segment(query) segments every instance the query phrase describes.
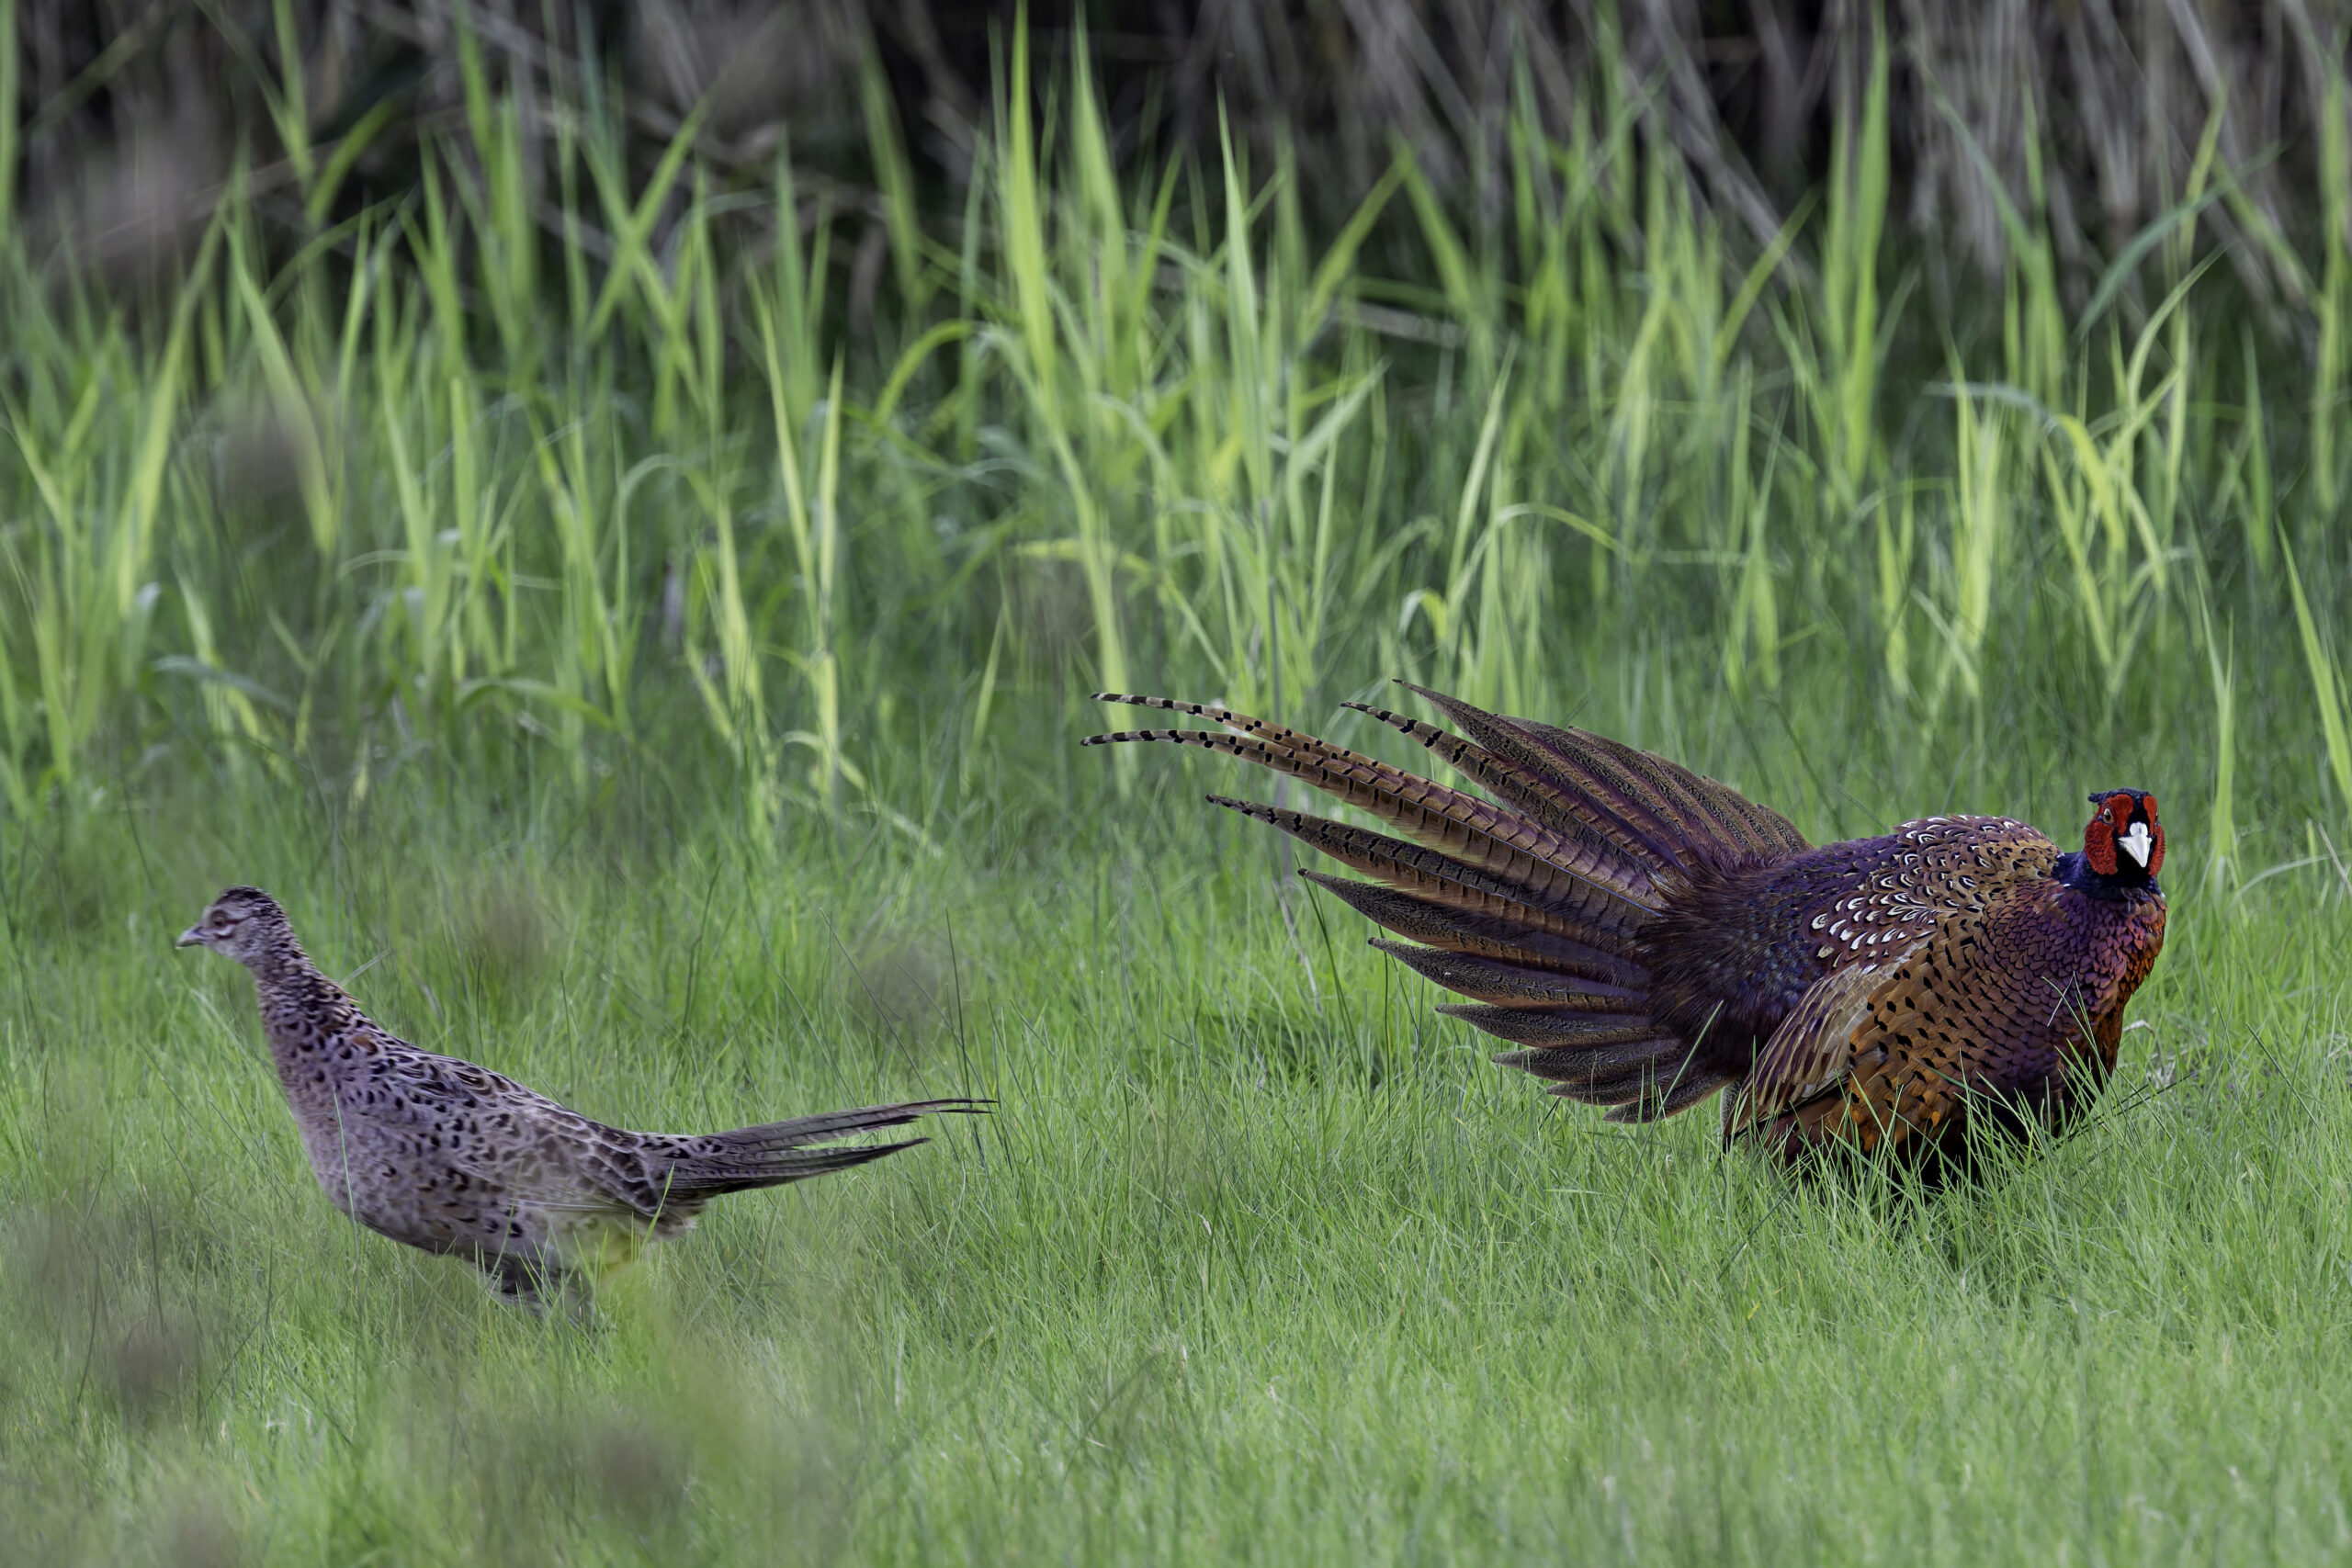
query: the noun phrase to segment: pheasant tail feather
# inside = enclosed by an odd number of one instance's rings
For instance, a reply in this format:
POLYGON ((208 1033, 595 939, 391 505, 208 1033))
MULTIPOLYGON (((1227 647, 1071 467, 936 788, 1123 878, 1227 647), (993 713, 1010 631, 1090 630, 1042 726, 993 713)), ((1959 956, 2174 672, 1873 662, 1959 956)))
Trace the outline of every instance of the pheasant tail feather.
POLYGON ((1126 731, 1090 738, 1088 744, 1156 742, 1219 752, 1300 780, 1376 819, 1398 837, 1303 812, 1215 795, 1209 799, 1273 826, 1373 881, 1302 873, 1399 938, 1374 944, 1469 1003, 1442 1010, 1521 1047, 1496 1058, 1554 1081, 1556 1093, 1613 1108, 1620 1120, 1669 1115, 1721 1088, 1726 1077, 1698 1062, 1692 1043, 1656 1021, 1640 940, 1672 890, 1696 869, 1776 859, 1804 846, 1788 824, 1712 780, 1600 738, 1502 717, 1414 686, 1458 727, 1460 736, 1387 711, 1347 704, 1416 739, 1492 800, 1445 786, 1281 725, 1215 705, 1102 693, 1097 698, 1199 717, 1222 728, 1126 731))

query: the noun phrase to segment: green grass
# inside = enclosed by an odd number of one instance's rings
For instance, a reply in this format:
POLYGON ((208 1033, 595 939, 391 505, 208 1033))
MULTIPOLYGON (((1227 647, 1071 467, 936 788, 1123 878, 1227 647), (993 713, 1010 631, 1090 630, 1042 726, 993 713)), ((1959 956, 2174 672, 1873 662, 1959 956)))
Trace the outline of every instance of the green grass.
MULTIPOLYGON (((1084 72, 1059 74, 1049 116, 1001 115, 958 215, 922 209, 877 93, 872 226, 805 192, 790 164, 730 187, 678 144, 652 171, 627 167, 604 99, 569 106, 539 179, 486 60, 468 53, 467 125, 431 145, 416 199, 288 237, 235 188, 164 297, 114 300, 0 232, 0 1561, 337 1562, 2311 1559, 2350 1556, 2352 1213, 2352 756, 2345 537, 2346 226, 2312 239, 2291 333, 2269 337, 2188 221, 2222 188, 2209 135, 2180 201, 2086 291, 2063 287, 2033 187, 2010 203, 2010 272, 1993 297, 1931 303, 1884 234, 1889 182, 1883 93, 1838 130, 1832 183, 1763 256, 1736 255, 1604 60, 1577 124, 1514 126, 1501 205, 1465 227, 1404 155, 1340 232, 1310 236, 1289 163, 1139 158, 1120 176, 1084 72), (2168 823, 2172 935, 2093 1126, 1946 1198, 1793 1186, 1713 1145, 1707 1112, 1634 1132, 1544 1097, 1292 876, 1285 846, 1198 803, 1232 778, 1202 758, 1079 752, 1103 684, 1220 697, 1415 764, 1402 739, 1336 707, 1400 675, 1627 738, 1739 784, 1823 841, 1941 809, 2004 810, 2071 837, 2092 788, 2148 787, 2168 823), (464 1274, 345 1225, 306 1176, 237 972, 168 942, 229 881, 259 881, 385 1022, 621 1122, 686 1131, 915 1093, 993 1092, 997 1116, 848 1177, 729 1201, 614 1291, 594 1331, 501 1311, 464 1274)), ((322 145, 299 159, 300 210, 322 226, 350 160, 322 145)))
POLYGON ((2095 1125, 1984 1184, 1922 1205, 1895 1193, 1800 1189, 1714 1145, 1706 1115, 1628 1132, 1486 1064, 1486 1047, 1329 904, 1284 903, 1265 843, 1161 783, 1197 765, 1154 757, 1148 811, 1093 810, 1051 839, 980 818, 944 837, 940 854, 811 829, 771 859, 744 852, 735 818, 665 840, 624 807, 575 816, 560 782, 483 813, 418 782, 355 820, 323 816, 291 790, 132 807, 17 863, 1 1025, 0 1179, 8 1194, 0 1375, 0 1554, 12 1561, 211 1562, 187 1540, 231 1542, 267 1562, 1687 1560, 1690 1561, 2294 1560, 2345 1556, 2352 1407, 2352 986, 2341 961, 2352 918, 2329 867, 2284 872, 2233 900, 2177 878, 2173 933, 2095 1125), (314 1189, 266 1064, 243 974, 168 939, 231 874, 277 888, 322 959, 390 1024, 629 1124, 700 1128, 893 1095, 987 1089, 999 1114, 846 1178, 729 1201, 610 1292, 600 1328, 536 1321, 493 1303, 465 1270, 353 1230, 314 1189))

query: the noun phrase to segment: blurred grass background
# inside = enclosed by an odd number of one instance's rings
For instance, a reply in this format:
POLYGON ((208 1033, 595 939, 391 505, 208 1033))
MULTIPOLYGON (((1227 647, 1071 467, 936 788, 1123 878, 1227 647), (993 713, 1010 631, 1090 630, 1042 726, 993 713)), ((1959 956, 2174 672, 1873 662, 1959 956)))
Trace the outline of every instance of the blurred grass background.
MULTIPOLYGON (((2225 50, 2180 6, 2141 17, 2142 120, 2132 150, 2070 132, 2030 72, 2004 97, 1944 65, 1938 26, 1834 8, 1815 18, 1795 99, 1774 96, 1792 18, 1764 8, 1742 48, 1618 17, 1467 9, 1431 36, 1401 6, 1382 33, 1471 118, 1417 129, 1394 82, 1363 124, 1317 97, 1295 135, 1236 53, 1213 116, 1178 70, 1155 106, 1102 79, 1082 16, 1051 45, 998 26, 956 169, 935 124, 973 94, 894 84, 884 43, 960 33, 923 9, 763 22, 676 5, 529 29, 504 13, 275 6, 129 23, 105 45, 27 0, 0 162, 26 175, 0 270, 12 322, 0 645, 0 785, 20 820, 77 783, 201 756, 233 777, 322 770, 354 798, 410 755, 593 776, 650 739, 725 755, 756 834, 791 801, 927 829, 1038 755, 1037 732, 1003 728, 1012 696, 1082 725, 1079 690, 1154 674, 1288 717, 1407 673, 1510 707, 1606 705, 1634 728, 1679 676, 1768 697, 1804 666, 1849 674, 1860 754, 1984 731, 1987 649, 2026 645, 2045 723, 2117 741, 2159 712, 2208 771, 2215 860, 2237 861, 2239 728, 2268 736, 2288 676, 2324 743, 2283 790, 2302 812, 2352 790, 2338 646, 2349 195, 2342 29, 2290 6, 2225 50), (878 758, 932 743, 955 752, 928 799, 874 795, 878 758), (729 68, 831 61, 752 87, 662 73, 718 52, 729 68), (1743 115, 1784 184, 1728 163, 1743 115), (1483 39, 1488 74, 1442 76, 1483 39)), ((2098 60, 2075 16, 2041 62, 2079 112, 2098 60)), ((2018 15, 1976 41, 1993 58, 2031 33, 2018 15)))
POLYGON ((0 1556, 55 1561, 1407 1560, 1486 1555, 1758 1560, 2343 1556, 2346 1525, 2346 865, 2352 151, 2340 6, 1754 7, 1327 5, 1024 16, 904 3, 796 11, 267 4, 96 8, 0 2, 0 1180, 11 1336, 0 1351, 0 1556), (2091 788, 2149 787, 2169 825, 2173 933, 2098 1126, 1998 1182, 1935 1205, 1796 1190, 1713 1149, 1704 1117, 1623 1136, 1484 1065, 1479 1043, 1284 875, 1286 852, 1197 805, 1200 760, 1077 754, 1104 685, 1216 698, 1412 761, 1338 705, 1402 676, 1625 737, 1740 784, 1821 841, 1944 808, 2009 811, 2071 837, 2091 788), (453 1269, 349 1232, 302 1174, 238 975, 166 944, 224 882, 258 880, 386 1023, 620 1122, 683 1130, 913 1092, 994 1091, 1000 1116, 851 1178, 723 1205, 583 1334, 502 1314, 453 1269))

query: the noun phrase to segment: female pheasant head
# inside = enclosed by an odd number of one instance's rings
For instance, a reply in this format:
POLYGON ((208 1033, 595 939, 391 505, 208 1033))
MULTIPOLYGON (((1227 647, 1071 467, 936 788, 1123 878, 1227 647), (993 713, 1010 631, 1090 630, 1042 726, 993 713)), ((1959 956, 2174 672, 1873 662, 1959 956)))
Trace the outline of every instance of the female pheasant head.
POLYGON ((284 911, 269 895, 254 887, 232 886, 224 890, 208 908, 198 923, 179 934, 176 947, 209 946, 252 968, 267 960, 281 957, 290 951, 299 953, 284 911))
POLYGON ((2165 836, 2154 797, 2140 790, 2123 789, 2093 794, 2088 797, 2096 811, 2086 829, 2083 854, 2085 864, 2100 877, 2119 886, 2139 886, 2152 882, 2161 868, 2165 849, 2165 836))

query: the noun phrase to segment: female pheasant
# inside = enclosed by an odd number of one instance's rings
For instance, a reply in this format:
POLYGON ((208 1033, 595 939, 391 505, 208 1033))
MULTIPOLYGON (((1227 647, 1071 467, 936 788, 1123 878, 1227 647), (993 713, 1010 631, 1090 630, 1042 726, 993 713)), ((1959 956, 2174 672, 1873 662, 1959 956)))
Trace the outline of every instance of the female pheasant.
POLYGON ((797 1181, 875 1160, 927 1140, 844 1145, 842 1138, 911 1122, 926 1113, 984 1111, 991 1101, 947 1099, 862 1108, 703 1135, 655 1134, 608 1127, 479 1065, 416 1048, 377 1024, 304 953, 277 902, 255 887, 228 887, 175 944, 209 947, 242 963, 253 976, 270 1050, 311 1167, 331 1201, 362 1224, 401 1244, 473 1262, 502 1295, 537 1309, 548 1296, 568 1296, 581 1309, 595 1277, 628 1263, 647 1242, 684 1235, 714 1197, 797 1181))
POLYGON ((1396 829, 1401 839, 1291 810, 1208 797, 1280 829, 1374 881, 1301 873, 1404 941, 1373 943, 1470 1002, 1440 1009, 1521 1047, 1494 1058, 1555 1082, 1553 1093, 1612 1109, 1611 1121, 1643 1122, 1675 1114, 1725 1089, 1724 1141, 1751 1140, 1787 1161, 1838 1145, 1936 1163, 1962 1158, 1970 1124, 2059 1130, 2095 1096, 2115 1062, 2125 1007, 2163 945, 2165 908, 2157 882, 2165 843, 2154 797, 2132 788, 2097 793, 2081 851, 2065 853, 2032 827, 2005 818, 1957 816, 1914 820, 1883 836, 1813 848, 1781 816, 1667 760, 1589 732, 1498 716, 1412 686, 1462 732, 1349 703, 1420 742, 1494 798, 1482 800, 1278 725, 1212 706, 1104 693, 1097 699, 1191 714, 1226 728, 1118 732, 1086 742, 1168 741, 1232 754, 1306 782, 1396 829))

